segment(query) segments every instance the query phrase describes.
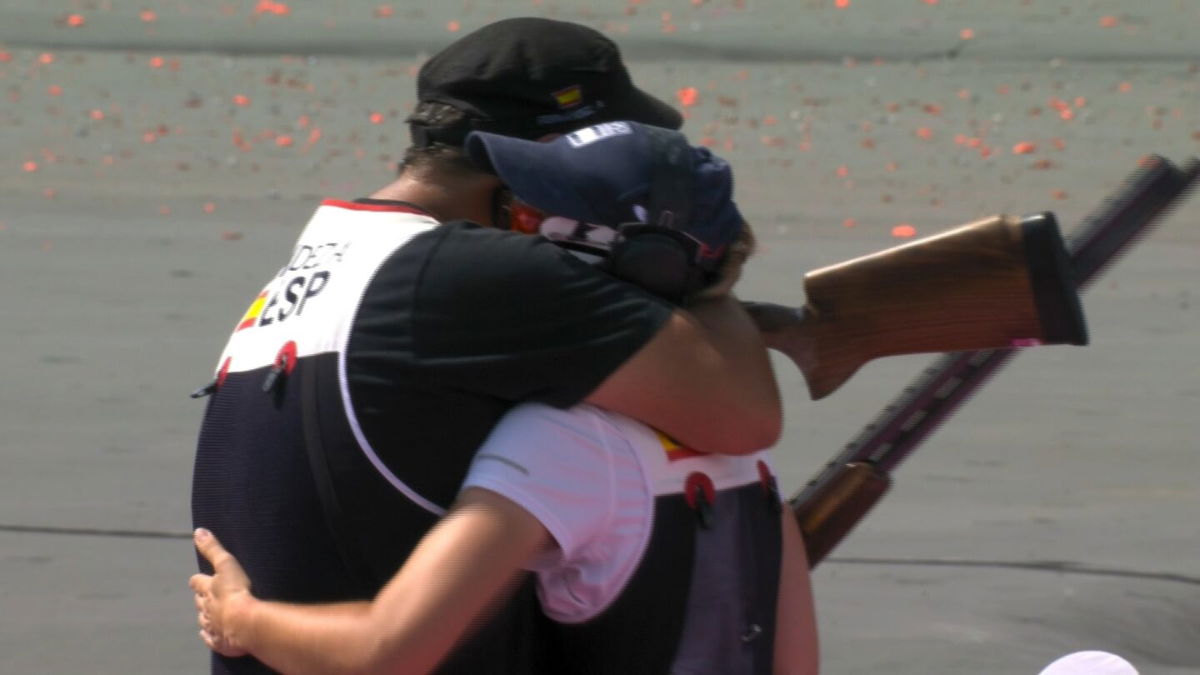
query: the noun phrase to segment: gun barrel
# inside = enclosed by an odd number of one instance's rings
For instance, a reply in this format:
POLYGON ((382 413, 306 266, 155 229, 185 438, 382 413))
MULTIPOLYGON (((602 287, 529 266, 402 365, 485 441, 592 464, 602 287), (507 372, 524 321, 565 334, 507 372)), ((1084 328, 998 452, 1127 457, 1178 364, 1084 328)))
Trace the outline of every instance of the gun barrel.
POLYGON ((891 484, 890 476, 869 462, 856 462, 842 466, 838 474, 818 491, 802 500, 791 500, 790 505, 802 532, 810 568, 814 567, 828 555, 886 493, 891 484))

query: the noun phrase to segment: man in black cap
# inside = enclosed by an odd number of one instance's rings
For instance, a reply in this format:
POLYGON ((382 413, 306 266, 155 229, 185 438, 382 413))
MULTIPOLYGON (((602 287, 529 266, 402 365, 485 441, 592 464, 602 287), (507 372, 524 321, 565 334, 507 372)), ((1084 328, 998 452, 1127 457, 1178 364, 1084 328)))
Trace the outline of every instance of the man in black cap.
POLYGON ((444 49, 424 64, 418 76, 418 104, 411 118, 414 146, 425 147, 435 143, 460 147, 469 131, 477 130, 530 139, 566 132, 608 120, 628 120, 678 130, 683 120, 674 108, 634 86, 615 43, 601 34, 582 25, 540 18, 513 18, 489 24, 444 49))
MULTIPOLYGON (((208 532, 197 533, 197 548, 215 564, 216 574, 192 577, 203 640, 218 652, 232 655, 248 652, 283 671, 301 673, 426 672, 434 668, 511 579, 536 571, 540 604, 547 617, 544 672, 650 675, 679 672, 731 675, 772 672, 805 675, 817 672, 818 656, 807 563, 796 520, 782 504, 767 449, 739 457, 698 453, 630 418, 583 403, 564 410, 526 402, 507 413, 478 451, 455 504, 372 601, 329 606, 257 601, 239 565, 208 532)), ((606 249, 598 238, 586 242, 609 272, 638 276, 638 269, 611 264, 658 234, 693 250, 696 275, 660 273, 670 256, 656 255, 653 277, 672 296, 727 296, 754 242, 733 199, 730 166, 705 148, 691 147, 679 132, 618 120, 589 127, 544 143, 480 132, 469 134, 465 148, 472 161, 496 173, 526 202, 593 228, 619 228, 606 249), (671 225, 656 225, 669 210, 671 225), (681 191, 668 196, 676 177, 681 191)))
MULTIPOLYGON (((545 239, 509 232, 515 205, 503 182, 469 163, 460 147, 470 130, 541 140, 588 124, 623 118, 677 128, 679 115, 633 87, 614 45, 595 31, 566 22, 513 18, 469 34, 427 63, 420 76, 418 105, 410 119, 414 140, 397 179, 363 200, 324 200, 282 266, 238 322, 216 367, 198 444, 193 483, 193 525, 214 531, 247 568, 259 597, 305 603, 372 598, 455 498, 474 453, 506 410, 525 400, 565 408, 584 401, 633 416, 701 451, 743 454, 774 444, 781 429, 781 405, 761 337, 735 298, 729 295, 679 307, 586 265, 545 239)), ((443 665, 441 672, 526 673, 538 665, 541 617, 531 583, 526 579, 443 665)), ((268 672, 256 660, 214 657, 213 672, 268 672)))

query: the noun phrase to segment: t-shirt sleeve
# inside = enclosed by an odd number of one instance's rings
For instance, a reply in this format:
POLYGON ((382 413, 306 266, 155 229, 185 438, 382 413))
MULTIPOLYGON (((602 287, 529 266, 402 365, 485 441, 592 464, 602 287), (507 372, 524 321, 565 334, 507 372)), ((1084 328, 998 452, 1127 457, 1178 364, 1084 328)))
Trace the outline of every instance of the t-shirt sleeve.
POLYGON ((439 384, 510 401, 536 401, 564 409, 581 401, 657 332, 673 311, 668 302, 591 267, 544 238, 499 231, 463 223, 447 223, 436 229, 437 238, 418 277, 413 310, 413 358, 419 372, 439 384))
POLYGON ((594 417, 581 409, 561 410, 537 404, 516 407, 504 417, 477 453, 462 487, 485 488, 506 497, 526 510, 546 528, 557 544, 557 548, 532 562, 529 567, 533 572, 548 569, 585 557, 585 550, 610 529, 614 502, 613 463, 605 434, 594 417))

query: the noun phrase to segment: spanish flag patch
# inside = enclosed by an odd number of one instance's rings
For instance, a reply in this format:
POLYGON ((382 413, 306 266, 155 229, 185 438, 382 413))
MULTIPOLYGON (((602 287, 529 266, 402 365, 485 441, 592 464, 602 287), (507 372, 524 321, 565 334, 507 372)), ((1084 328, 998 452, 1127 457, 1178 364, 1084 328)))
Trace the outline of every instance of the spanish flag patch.
POLYGON ((248 309, 236 328, 235 332, 254 326, 263 310, 268 294, 264 291, 258 295, 248 309))
POLYGON ((669 462, 695 457, 703 456, 703 453, 691 449, 681 445, 674 439, 668 435, 658 430, 654 430, 657 437, 662 445, 669 462))
POLYGON ((582 90, 580 85, 573 85, 552 93, 560 109, 568 109, 582 104, 582 90))

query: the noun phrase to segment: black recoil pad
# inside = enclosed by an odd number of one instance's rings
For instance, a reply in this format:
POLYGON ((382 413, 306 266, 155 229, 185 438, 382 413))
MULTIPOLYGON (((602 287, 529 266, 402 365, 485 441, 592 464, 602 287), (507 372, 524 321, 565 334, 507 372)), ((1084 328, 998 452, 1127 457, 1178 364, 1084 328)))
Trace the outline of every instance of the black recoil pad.
POLYGON ((1054 214, 1049 211, 1024 217, 1021 222, 1022 241, 1026 257, 1027 268, 1042 331, 1042 343, 1049 344, 1087 345, 1089 340, 1081 303, 1076 275, 1054 214))

